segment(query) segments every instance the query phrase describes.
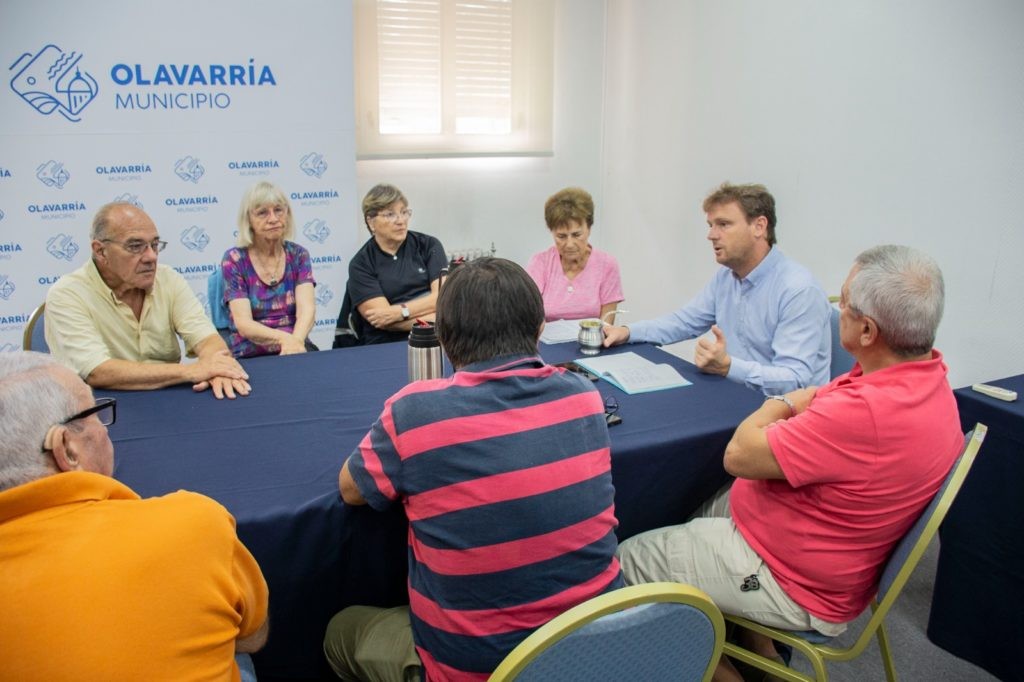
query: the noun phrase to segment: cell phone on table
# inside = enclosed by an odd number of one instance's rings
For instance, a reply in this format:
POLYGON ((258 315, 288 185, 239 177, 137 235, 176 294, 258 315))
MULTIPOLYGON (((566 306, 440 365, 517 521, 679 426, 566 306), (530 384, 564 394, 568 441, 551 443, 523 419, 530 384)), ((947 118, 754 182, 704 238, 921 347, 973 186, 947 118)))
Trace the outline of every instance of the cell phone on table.
POLYGON ((555 366, 580 375, 594 382, 598 381, 600 377, 596 374, 590 371, 573 361, 569 361, 556 364, 555 366))

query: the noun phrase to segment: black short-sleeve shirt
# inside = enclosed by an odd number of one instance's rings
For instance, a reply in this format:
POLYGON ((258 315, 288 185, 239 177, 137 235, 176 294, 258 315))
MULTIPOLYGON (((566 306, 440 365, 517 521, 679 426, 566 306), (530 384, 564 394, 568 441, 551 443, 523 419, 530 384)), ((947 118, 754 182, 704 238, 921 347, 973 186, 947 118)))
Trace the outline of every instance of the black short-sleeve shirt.
POLYGON ((432 282, 440 277, 441 270, 448 264, 442 243, 437 238, 409 230, 405 240, 394 256, 382 251, 372 236, 350 260, 347 291, 361 344, 382 343, 405 340, 408 336, 408 332, 396 332, 377 329, 365 321, 358 313, 358 305, 370 299, 383 296, 392 304, 404 303, 429 294, 432 282))

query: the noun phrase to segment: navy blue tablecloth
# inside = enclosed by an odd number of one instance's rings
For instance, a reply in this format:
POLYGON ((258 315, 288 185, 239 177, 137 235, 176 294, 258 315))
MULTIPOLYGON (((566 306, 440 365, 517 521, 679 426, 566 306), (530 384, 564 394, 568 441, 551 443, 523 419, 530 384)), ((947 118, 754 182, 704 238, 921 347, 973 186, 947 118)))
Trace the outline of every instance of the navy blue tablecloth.
MULTIPOLYGON (((940 530, 940 551, 927 634, 931 641, 959 657, 972 662, 1004 680, 1024 680, 1016 648, 1024 639, 1024 497, 1021 491, 1024 480, 1024 399, 1009 404, 964 388, 955 391, 963 429, 967 432, 977 421, 988 425, 989 431, 973 467, 940 530)), ((1024 396, 1024 374, 990 383, 1017 391, 1019 396, 1024 396)))
MULTIPOLYGON (((115 477, 146 497, 183 489, 201 492, 219 501, 236 517, 239 535, 259 562, 270 587, 271 636, 266 647, 255 658, 260 676, 313 679, 325 671, 320 642, 328 619, 341 608, 354 604, 394 605, 406 602, 405 518, 401 509, 382 514, 365 507, 347 507, 340 499, 336 480, 341 466, 376 419, 386 398, 407 383, 406 345, 384 345, 243 361, 254 389, 250 397, 217 401, 207 393, 194 394, 187 385, 149 392, 100 392, 118 397, 118 421, 110 430, 116 453, 115 477)), ((620 540, 648 529, 680 522, 729 478, 721 467, 722 451, 737 423, 761 403, 761 395, 720 377, 702 375, 691 365, 652 346, 619 347, 677 367, 694 386, 631 396, 602 381, 596 383, 603 396, 615 396, 624 422, 610 431, 620 540)), ((560 344, 541 348, 545 360, 555 363, 578 357, 576 344, 560 344)))

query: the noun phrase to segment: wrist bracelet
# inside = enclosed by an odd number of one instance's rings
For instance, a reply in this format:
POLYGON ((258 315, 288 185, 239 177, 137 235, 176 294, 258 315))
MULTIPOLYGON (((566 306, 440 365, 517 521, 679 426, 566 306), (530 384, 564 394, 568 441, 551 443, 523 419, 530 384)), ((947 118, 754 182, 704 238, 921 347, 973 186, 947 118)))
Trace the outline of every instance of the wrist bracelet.
POLYGON ((797 415, 797 411, 794 404, 787 396, 783 395, 770 395, 765 398, 767 402, 767 400, 776 400, 785 403, 789 408, 793 417, 797 415))

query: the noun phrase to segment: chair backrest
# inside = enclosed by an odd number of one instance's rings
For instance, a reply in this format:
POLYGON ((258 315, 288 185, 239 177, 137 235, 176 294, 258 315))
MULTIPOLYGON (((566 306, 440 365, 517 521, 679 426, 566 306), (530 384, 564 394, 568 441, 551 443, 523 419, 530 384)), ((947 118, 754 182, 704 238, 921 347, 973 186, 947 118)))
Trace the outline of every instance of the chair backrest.
MULTIPOLYGON (((939 527, 961 487, 974 461, 987 433, 987 426, 978 423, 972 432, 967 435, 964 449, 954 464, 939 490, 911 528, 896 546, 881 576, 877 601, 882 602, 894 586, 898 575, 908 564, 915 549, 919 546, 922 554, 939 527)), ((913 557, 914 566, 921 556, 913 557)))
POLYGON ((218 268, 208 276, 207 285, 207 296, 210 309, 210 315, 215 327, 219 330, 229 329, 230 325, 230 319, 227 306, 224 301, 224 283, 222 271, 218 268))
POLYGON ((851 649, 859 651, 873 635, 893 604, 939 528, 971 468, 987 433, 987 425, 979 423, 967 435, 964 449, 954 464, 939 490, 914 524, 895 547, 883 571, 876 600, 877 605, 857 644, 851 649))
POLYGON ((29 350, 39 352, 49 353, 49 348, 45 338, 45 323, 44 316, 45 302, 36 308, 32 313, 24 329, 22 346, 24 350, 29 350))
POLYGON ((558 680, 562 682, 589 680, 657 679, 710 680, 721 653, 724 640, 724 621, 720 612, 705 593, 691 586, 674 583, 652 583, 628 587, 598 596, 565 612, 537 630, 510 652, 490 678, 491 682, 511 680, 558 680))
POLYGON ((855 361, 851 354, 843 348, 840 341, 839 322, 840 311, 834 305, 830 305, 831 341, 830 379, 833 379, 840 375, 850 371, 854 365, 855 361))

